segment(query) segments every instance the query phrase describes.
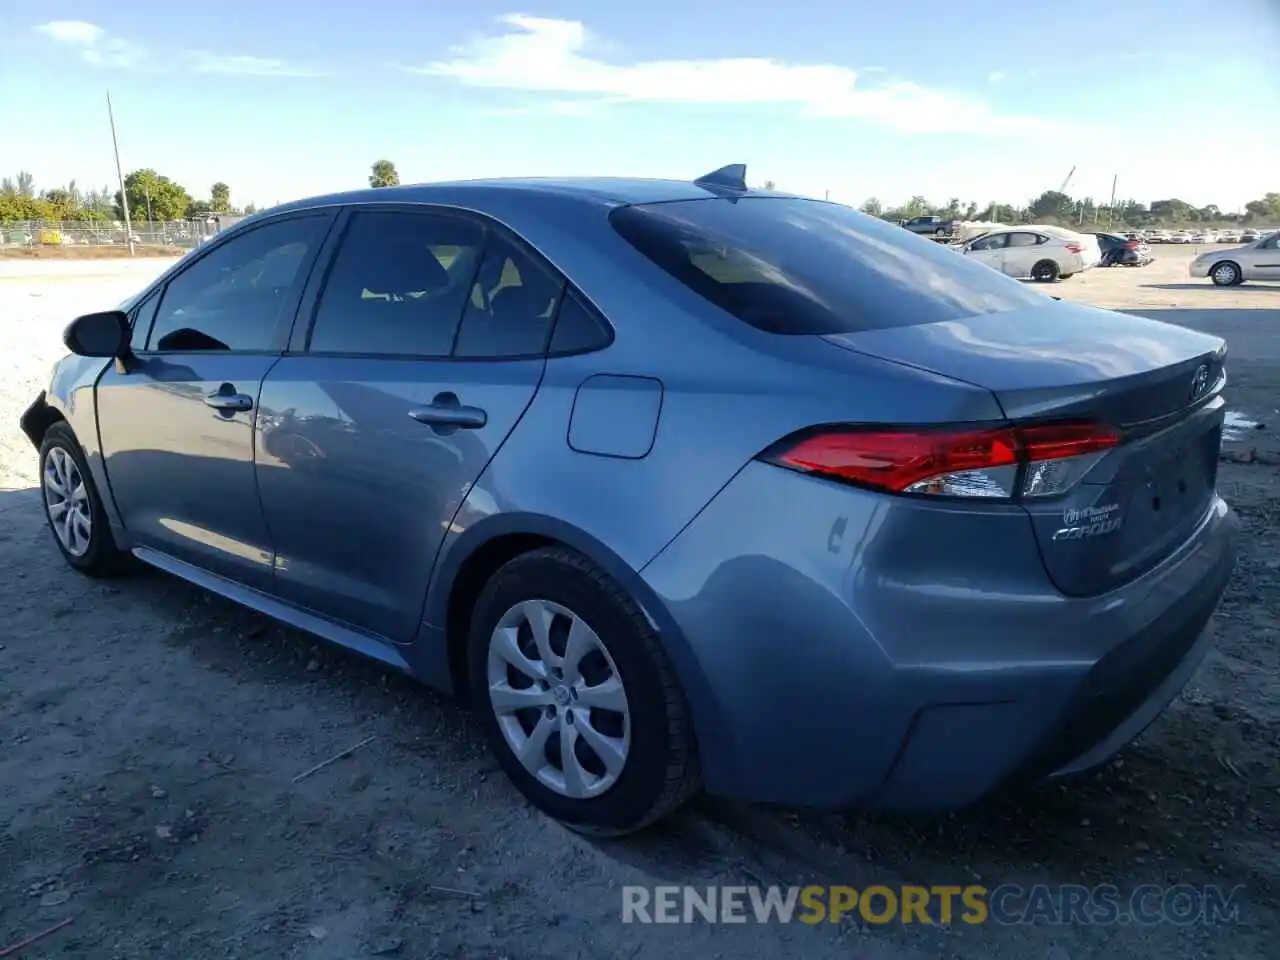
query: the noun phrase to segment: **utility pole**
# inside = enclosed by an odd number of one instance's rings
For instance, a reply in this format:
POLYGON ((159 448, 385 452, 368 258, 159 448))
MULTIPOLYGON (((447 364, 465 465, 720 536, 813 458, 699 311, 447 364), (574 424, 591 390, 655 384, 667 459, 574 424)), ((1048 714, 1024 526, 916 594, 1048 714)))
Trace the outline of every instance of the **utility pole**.
POLYGON ((130 255, 134 256, 134 246, 127 195, 123 178, 118 149, 118 144, 110 95, 108 90, 106 95, 116 168, 121 196, 121 204, 125 222, 127 239, 130 255))
POLYGON ((1110 230, 1112 226, 1114 218, 1116 195, 1118 179, 1118 174, 1113 176, 1113 183, 1109 207, 1108 230, 1110 230))

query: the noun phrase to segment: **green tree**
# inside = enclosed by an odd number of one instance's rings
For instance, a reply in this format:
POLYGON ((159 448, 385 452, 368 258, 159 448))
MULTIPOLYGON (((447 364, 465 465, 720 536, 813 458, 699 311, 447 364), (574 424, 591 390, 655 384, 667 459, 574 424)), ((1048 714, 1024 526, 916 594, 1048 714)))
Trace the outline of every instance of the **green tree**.
POLYGON ((35 196, 34 189, 34 178, 32 174, 26 171, 19 171, 16 177, 16 189, 18 194, 25 198, 32 198, 35 196))
MULTIPOLYGON (((125 189, 127 194, 130 216, 134 220, 151 219, 157 221, 179 220, 185 217, 193 199, 184 187, 148 168, 133 171, 125 177, 125 189)), ((115 192, 115 203, 118 218, 124 218, 120 190, 115 192)))
POLYGON ((1027 209, 1033 220, 1070 220, 1075 213, 1075 201, 1068 195, 1059 191, 1048 190, 1032 201, 1027 209))
POLYGON ((369 185, 374 188, 395 186, 400 184, 400 178, 395 166, 390 160, 381 159, 372 164, 369 185))
POLYGON ((246 216, 252 215, 259 211, 255 203, 250 202, 245 206, 243 211, 246 216))
POLYGON ((211 188, 211 208, 216 213, 225 213, 230 212, 231 208, 230 199, 230 187, 225 183, 220 181, 213 184, 211 188))
POLYGON ((1248 218, 1268 222, 1280 220, 1280 193, 1274 192, 1268 192, 1262 199, 1249 202, 1245 207, 1248 218))
POLYGON ((884 214, 884 209, 880 200, 875 197, 869 197, 860 207, 861 212, 876 217, 882 217, 884 214))

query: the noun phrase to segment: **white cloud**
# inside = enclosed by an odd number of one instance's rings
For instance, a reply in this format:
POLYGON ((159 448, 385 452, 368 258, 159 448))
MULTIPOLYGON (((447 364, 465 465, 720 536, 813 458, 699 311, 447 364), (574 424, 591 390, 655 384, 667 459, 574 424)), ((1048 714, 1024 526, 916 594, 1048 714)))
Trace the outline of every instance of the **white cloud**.
POLYGON ((56 41, 73 45, 93 45, 105 35, 102 28, 94 24, 83 21, 51 21, 34 27, 35 31, 56 41))
POLYGON ((988 75, 988 79, 990 83, 999 83, 1003 81, 1007 78, 1007 73, 1002 70, 993 70, 988 75))
POLYGON ((416 73, 451 79, 471 86, 575 98, 578 103, 606 101, 664 103, 780 105, 796 108, 803 116, 826 118, 862 118, 909 132, 959 132, 992 135, 1011 135, 1052 131, 1062 126, 1040 118, 998 114, 982 101, 901 81, 867 86, 859 82, 858 71, 834 64, 798 64, 767 58, 638 61, 628 64, 605 61, 588 54, 595 43, 582 22, 509 14, 499 18, 506 30, 499 35, 482 37, 452 50, 450 58, 407 69, 416 73))
POLYGON ((320 72, 296 65, 282 59, 240 55, 227 55, 197 50, 187 52, 191 68, 195 73, 252 76, 304 77, 321 76, 320 72))
POLYGON ((34 27, 36 32, 58 43, 77 49, 82 60, 93 65, 123 68, 131 68, 140 64, 144 53, 140 47, 122 38, 110 36, 98 25, 83 21, 51 21, 34 27))
POLYGON ((131 40, 108 34, 101 26, 83 21, 51 21, 32 28, 36 33, 77 50, 82 60, 95 66, 129 69, 143 67, 159 70, 181 68, 202 74, 291 77, 320 76, 319 72, 293 64, 283 59, 214 53, 202 50, 190 50, 177 55, 162 50, 153 54, 131 40))

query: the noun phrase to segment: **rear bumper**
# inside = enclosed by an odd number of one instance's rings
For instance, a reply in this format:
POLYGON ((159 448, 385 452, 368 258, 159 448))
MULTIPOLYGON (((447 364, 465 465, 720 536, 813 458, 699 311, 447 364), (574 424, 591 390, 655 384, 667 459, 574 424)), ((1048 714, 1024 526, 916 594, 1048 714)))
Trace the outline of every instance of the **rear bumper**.
POLYGON ((988 511, 981 520, 983 548, 974 545, 974 517, 960 508, 889 499, 754 463, 741 473, 642 574, 677 622, 698 678, 692 703, 708 791, 742 800, 807 806, 942 809, 968 805, 1004 783, 1065 775, 1100 764, 1144 729, 1180 691, 1212 642, 1205 628, 1234 568, 1237 521, 1217 497, 1192 536, 1166 561, 1121 588, 1096 598, 1066 598, 1049 584, 1023 516, 988 511))

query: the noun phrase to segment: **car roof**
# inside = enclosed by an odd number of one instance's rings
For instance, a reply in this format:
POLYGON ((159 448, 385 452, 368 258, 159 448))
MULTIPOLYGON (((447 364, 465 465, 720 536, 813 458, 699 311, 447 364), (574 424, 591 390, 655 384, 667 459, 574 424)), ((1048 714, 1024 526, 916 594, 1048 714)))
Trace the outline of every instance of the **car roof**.
MULTIPOLYGON (((454 204, 472 202, 482 206, 485 198, 500 195, 509 200, 523 195, 532 198, 593 203, 608 207, 634 204, 702 199, 717 196, 715 191, 691 181, 635 178, 581 177, 559 178, 494 178, 392 186, 340 192, 297 200, 269 209, 274 213, 319 206, 371 203, 435 203, 454 204)), ((751 190, 751 195, 790 196, 770 191, 751 190)))

